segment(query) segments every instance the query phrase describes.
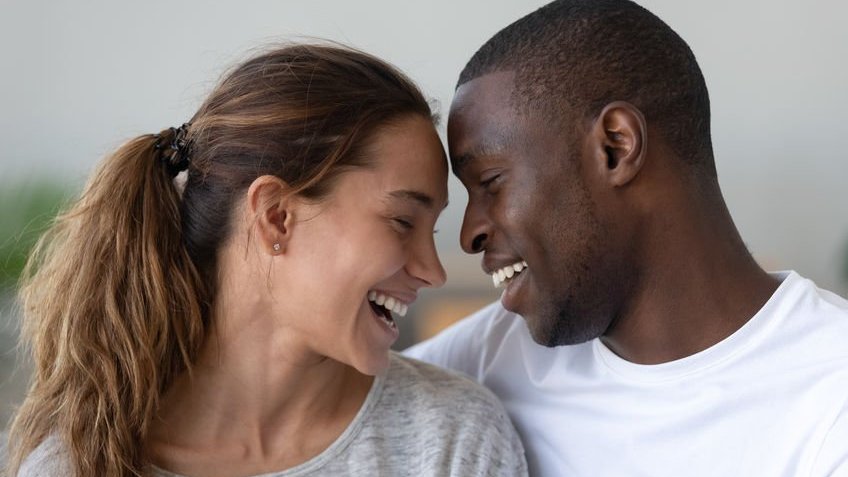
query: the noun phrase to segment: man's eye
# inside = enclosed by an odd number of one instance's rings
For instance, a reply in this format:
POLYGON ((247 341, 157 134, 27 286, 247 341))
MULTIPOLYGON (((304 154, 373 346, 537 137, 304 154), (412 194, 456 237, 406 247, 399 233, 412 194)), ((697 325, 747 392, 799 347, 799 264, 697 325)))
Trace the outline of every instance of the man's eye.
POLYGON ((481 178, 480 184, 482 187, 487 189, 497 181, 501 176, 501 174, 494 174, 494 175, 487 177, 481 178))
POLYGON ((410 230, 413 228, 413 224, 408 220, 403 218, 393 218, 393 221, 400 227, 405 230, 410 230))

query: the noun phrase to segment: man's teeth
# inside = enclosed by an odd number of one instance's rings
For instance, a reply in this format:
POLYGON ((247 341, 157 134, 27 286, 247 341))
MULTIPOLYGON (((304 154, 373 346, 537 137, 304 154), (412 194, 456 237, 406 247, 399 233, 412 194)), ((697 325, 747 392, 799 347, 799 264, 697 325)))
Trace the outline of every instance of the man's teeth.
POLYGON ((370 291, 368 295, 369 300, 393 312, 402 317, 405 316, 408 310, 408 305, 400 301, 399 299, 382 294, 375 291, 370 291))
POLYGON ((499 287, 508 281, 528 267, 526 261, 520 261, 502 268, 492 273, 493 284, 496 288, 499 287))

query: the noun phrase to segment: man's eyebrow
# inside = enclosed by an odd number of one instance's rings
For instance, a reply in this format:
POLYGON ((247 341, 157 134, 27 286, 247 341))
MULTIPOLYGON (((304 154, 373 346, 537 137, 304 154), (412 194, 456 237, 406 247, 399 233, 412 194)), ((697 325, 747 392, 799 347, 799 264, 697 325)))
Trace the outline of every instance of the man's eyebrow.
MULTIPOLYGON (((425 193, 419 191, 403 189, 404 190, 395 190, 388 193, 391 198, 414 202, 428 209, 433 209, 435 206, 435 200, 425 193)), ((443 205, 446 207, 447 203, 443 205)))
POLYGON ((451 157, 451 164, 454 175, 459 175, 464 168, 468 166, 470 162, 481 157, 496 155, 502 153, 512 142, 512 136, 508 134, 503 133, 495 135, 491 140, 478 144, 466 151, 460 154, 451 157))

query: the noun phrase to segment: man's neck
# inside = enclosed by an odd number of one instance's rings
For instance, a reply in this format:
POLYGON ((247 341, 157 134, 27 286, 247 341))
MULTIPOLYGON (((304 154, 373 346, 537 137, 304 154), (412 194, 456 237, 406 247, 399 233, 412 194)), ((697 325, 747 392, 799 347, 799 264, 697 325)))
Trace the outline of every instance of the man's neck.
POLYGON ((681 359, 711 347, 734 333, 752 318, 773 294, 779 283, 759 267, 747 250, 732 222, 726 208, 722 206, 718 214, 712 206, 713 216, 694 213, 690 210, 663 215, 651 229, 659 231, 647 239, 636 290, 627 306, 602 340, 612 350, 624 359, 641 364, 656 364, 681 359))

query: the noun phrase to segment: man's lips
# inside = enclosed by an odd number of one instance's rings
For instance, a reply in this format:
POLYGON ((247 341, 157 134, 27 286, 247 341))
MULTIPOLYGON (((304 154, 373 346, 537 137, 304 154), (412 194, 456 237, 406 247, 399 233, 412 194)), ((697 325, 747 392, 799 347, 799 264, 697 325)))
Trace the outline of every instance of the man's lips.
POLYGON ((523 258, 511 255, 502 255, 487 253, 483 258, 481 262, 482 269, 488 276, 508 266, 521 262, 526 263, 523 258))
POLYGON ((493 285, 497 288, 508 283, 517 275, 521 273, 528 268, 527 262, 519 258, 511 258, 506 260, 492 261, 483 265, 484 270, 492 277, 493 285))

